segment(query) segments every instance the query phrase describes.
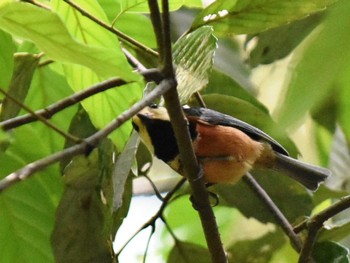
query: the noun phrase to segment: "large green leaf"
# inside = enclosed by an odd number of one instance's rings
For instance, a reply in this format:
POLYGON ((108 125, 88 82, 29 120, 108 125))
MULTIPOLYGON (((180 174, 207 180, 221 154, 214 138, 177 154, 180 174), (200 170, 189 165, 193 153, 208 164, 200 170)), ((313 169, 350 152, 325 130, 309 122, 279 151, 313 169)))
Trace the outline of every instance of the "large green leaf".
POLYGON ((0 75, 2 76, 0 79, 0 87, 4 88, 8 86, 12 75, 13 67, 14 64, 13 59, 13 52, 14 54, 16 48, 13 41, 11 36, 7 33, 1 30, 0 31, 0 51, 1 49, 0 56, 0 75))
MULTIPOLYGON (((0 262, 23 262, 27 263, 46 262, 53 262, 52 252, 49 240, 53 227, 55 210, 62 192, 62 185, 58 166, 55 165, 35 174, 32 178, 18 184, 0 194, 0 250, 4 252, 0 256, 0 262)), ((0 156, 0 176, 3 177, 29 163, 62 149, 65 139, 40 123, 33 123, 16 129, 10 133, 11 143, 6 152, 0 156)), ((34 109, 39 109, 70 94, 70 90, 63 78, 48 67, 39 67, 35 72, 25 103, 34 109)), ((67 130, 74 108, 74 107, 54 116, 52 121, 63 130, 67 130)))
MULTIPOLYGON (((82 65, 92 69, 98 74, 103 77, 120 76, 126 80, 134 80, 139 78, 132 71, 121 51, 118 47, 117 41, 115 41, 115 46, 112 48, 101 45, 86 45, 86 43, 77 42, 68 32, 66 26, 55 13, 39 8, 27 3, 19 2, 15 2, 0 5, 0 28, 10 33, 32 41, 53 60, 60 61, 66 63, 74 63, 82 65)), ((105 41, 101 40, 102 44, 105 41)))
MULTIPOLYGON (((54 212, 60 196, 62 188, 58 171, 57 166, 52 166, 43 171, 34 175, 34 177, 18 184, 0 194, 0 250, 4 252, 0 256, 0 262, 22 262, 26 263, 43 262, 54 262, 49 240, 50 234, 53 228, 54 218, 54 212)), ((50 154, 52 150, 48 138, 37 130, 28 125, 15 130, 13 134, 12 143, 4 154, 0 156, 0 176, 2 177, 36 159, 50 154)))
POLYGON ((109 209, 111 199, 109 194, 111 186, 112 161, 113 147, 106 140, 99 148, 92 151, 88 157, 83 156, 79 156, 73 159, 66 169, 64 177, 65 185, 65 190, 57 210, 56 215, 55 227, 51 237, 56 262, 70 262, 75 263, 104 262, 108 263, 112 262, 111 235, 111 210, 109 209), (104 182, 109 182, 109 184, 104 185, 104 182))
POLYGON ((210 25, 214 26, 216 32, 228 35, 237 34, 251 34, 264 31, 268 29, 286 24, 295 20, 303 18, 313 13, 317 12, 334 3, 337 0, 323 0, 319 1, 309 0, 299 0, 295 1, 283 0, 264 0, 266 1, 257 0, 247 1, 249 0, 240 1, 236 0, 234 1, 218 0, 213 3, 203 10, 195 19, 190 30, 193 30, 203 25, 210 25))
POLYGON ((205 26, 207 27, 202 27, 191 33, 182 37, 175 43, 173 51, 174 62, 176 65, 176 75, 178 83, 178 92, 182 102, 187 102, 192 94, 200 90, 206 86, 208 82, 209 74, 213 64, 213 58, 216 47, 217 40, 213 33, 213 28, 205 26))
POLYGON ((340 1, 330 12, 328 17, 325 21, 318 35, 309 43, 308 47, 302 55, 302 58, 293 72, 293 74, 283 103, 279 112, 279 118, 281 126, 285 127, 293 125, 304 116, 308 110, 319 102, 328 95, 330 90, 344 72, 348 68, 350 56, 349 46, 350 44, 350 36, 348 33, 348 27, 344 26, 350 24, 350 19, 349 15, 350 9, 350 5, 349 1, 340 1))
MULTIPOLYGON (((132 83, 124 86, 109 90, 103 93, 97 94, 83 101, 82 104, 89 115, 92 122, 96 128, 102 128, 122 112, 130 107, 131 104, 135 102, 141 97, 142 91, 141 83, 132 83)), ((111 49, 115 49, 119 47, 117 37, 99 26, 95 24, 65 3, 61 1, 52 1, 53 7, 63 20, 68 28, 75 37, 88 44, 95 45, 102 45, 107 48, 111 49)), ((79 91, 103 80, 89 69, 76 65, 68 64, 64 66, 64 71, 68 82, 74 91, 79 91)), ((111 135, 112 140, 117 146, 120 151, 129 137, 131 127, 130 123, 126 123, 111 135)), ((107 19, 102 9, 95 0, 84 1, 75 1, 75 3, 105 22, 107 19)))
POLYGON ((248 42, 253 38, 257 43, 252 50, 249 55, 249 64, 254 67, 260 64, 268 64, 285 57, 291 53, 310 33, 322 20, 322 14, 316 13, 304 19, 292 22, 292 23, 276 28, 271 29, 267 31, 254 35, 250 36, 248 42))

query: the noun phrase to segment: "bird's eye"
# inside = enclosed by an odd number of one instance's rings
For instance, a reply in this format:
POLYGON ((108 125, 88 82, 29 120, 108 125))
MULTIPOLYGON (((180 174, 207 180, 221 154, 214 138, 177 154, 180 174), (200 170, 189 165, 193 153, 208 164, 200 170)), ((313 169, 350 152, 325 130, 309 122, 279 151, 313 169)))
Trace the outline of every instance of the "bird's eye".
POLYGON ((150 104, 149 107, 153 109, 157 109, 158 107, 158 105, 154 103, 150 104))

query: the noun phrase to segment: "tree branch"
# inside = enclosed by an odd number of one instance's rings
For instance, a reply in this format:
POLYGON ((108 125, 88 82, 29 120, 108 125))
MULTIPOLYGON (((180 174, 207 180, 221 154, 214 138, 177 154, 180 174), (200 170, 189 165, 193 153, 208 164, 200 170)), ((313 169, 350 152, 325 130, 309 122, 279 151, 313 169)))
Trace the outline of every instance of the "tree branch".
POLYGON ((18 100, 7 92, 0 88, 0 93, 1 93, 7 97, 10 100, 26 111, 29 112, 30 115, 39 120, 45 125, 64 137, 66 139, 71 141, 75 143, 77 143, 81 142, 81 139, 70 134, 65 132, 40 115, 38 115, 27 106, 18 100))
POLYGON ((3 130, 7 130, 12 129, 25 124, 38 120, 39 116, 40 116, 46 119, 50 119, 53 115, 91 96, 98 93, 102 92, 111 88, 123 85, 127 83, 123 80, 119 78, 114 78, 94 85, 86 89, 76 93, 55 103, 50 105, 46 108, 35 111, 35 114, 28 114, 9 119, 2 122, 0 122, 0 126, 3 130))
POLYGON ((286 234, 289 238, 291 242, 298 252, 300 252, 302 248, 302 243, 298 236, 295 233, 292 226, 284 215, 279 209, 270 197, 262 187, 261 187, 250 173, 248 173, 242 178, 245 182, 266 206, 272 214, 276 221, 282 228, 286 234))
POLYGON ((81 13, 81 14, 97 24, 111 32, 118 36, 122 42, 123 41, 129 43, 143 51, 149 54, 154 56, 158 56, 158 53, 150 48, 146 46, 132 38, 122 32, 107 24, 101 20, 98 19, 89 13, 78 5, 74 3, 69 0, 62 0, 65 2, 81 13))
POLYGON ((200 171, 192 145, 188 128, 188 124, 184 116, 176 88, 177 84, 173 67, 172 58, 172 53, 170 35, 170 22, 168 4, 167 0, 163 0, 163 24, 161 22, 157 1, 148 0, 151 13, 151 18, 157 38, 160 55, 160 61, 162 65, 162 71, 165 77, 164 81, 168 82, 171 88, 164 96, 165 105, 168 111, 178 146, 182 163, 184 168, 185 174, 189 181, 194 201, 197 208, 202 225, 212 262, 219 263, 227 263, 226 254, 223 247, 213 211, 209 199, 209 195, 207 191, 203 177, 200 171))
POLYGON ((142 109, 153 102, 157 98, 162 95, 166 92, 171 88, 167 81, 162 81, 157 87, 148 94, 140 101, 136 103, 128 110, 119 115, 116 119, 109 123, 106 127, 89 137, 84 139, 82 143, 75 145, 64 150, 53 154, 44 158, 33 162, 27 165, 21 169, 14 172, 10 174, 1 180, 0 181, 0 193, 16 183, 26 179, 33 175, 34 173, 43 169, 50 165, 63 159, 75 156, 81 154, 85 153, 93 147, 97 146, 100 141, 128 120, 142 109))

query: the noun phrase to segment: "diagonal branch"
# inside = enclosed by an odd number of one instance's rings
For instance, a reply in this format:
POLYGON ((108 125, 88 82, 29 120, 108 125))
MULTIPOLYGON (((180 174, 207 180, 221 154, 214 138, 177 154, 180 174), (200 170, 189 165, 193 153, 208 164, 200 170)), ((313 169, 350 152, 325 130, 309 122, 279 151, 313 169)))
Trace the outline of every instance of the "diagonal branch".
POLYGON ((89 13, 78 5, 73 2, 69 0, 62 0, 65 2, 81 13, 81 14, 102 27, 113 33, 119 37, 121 41, 132 44, 132 45, 145 52, 149 54, 154 56, 158 56, 158 53, 127 35, 102 21, 93 16, 93 15, 89 13))
POLYGON ((36 114, 28 114, 9 119, 2 122, 0 122, 0 126, 3 130, 7 130, 15 128, 25 124, 30 123, 37 120, 41 117, 46 119, 50 119, 53 115, 81 101, 95 94, 102 92, 111 88, 123 85, 127 83, 123 80, 119 78, 112 78, 114 79, 107 80, 94 85, 86 89, 74 94, 55 103, 50 105, 43 109, 38 110, 34 112, 36 114))
POLYGON ((265 191, 257 182, 254 178, 250 173, 248 173, 242 178, 245 182, 259 198, 259 199, 263 201, 266 206, 270 211, 274 217, 276 221, 282 228, 286 234, 297 251, 301 251, 302 247, 302 245, 301 241, 294 231, 293 228, 287 219, 284 215, 279 209, 270 197, 265 191))
POLYGON ((39 120, 45 125, 64 137, 65 138, 75 143, 77 143, 81 142, 81 139, 70 134, 65 132, 57 127, 52 123, 45 118, 40 115, 38 115, 32 110, 27 106, 5 91, 1 88, 0 89, 0 93, 1 93, 7 97, 10 100, 26 111, 29 112, 30 115, 39 120))
POLYGON ((162 95, 169 90, 171 86, 167 80, 164 80, 153 90, 148 94, 140 101, 134 104, 131 108, 119 115, 116 119, 111 122, 103 129, 97 132, 91 136, 82 141, 82 143, 75 145, 64 150, 53 154, 46 157, 42 159, 35 161, 16 171, 10 174, 1 180, 0 181, 0 192, 1 192, 13 185, 32 176, 35 172, 39 171, 54 163, 66 158, 72 157, 77 155, 89 152, 91 148, 97 146, 102 139, 105 138, 116 129, 119 127, 142 109, 153 102, 157 98, 162 95))

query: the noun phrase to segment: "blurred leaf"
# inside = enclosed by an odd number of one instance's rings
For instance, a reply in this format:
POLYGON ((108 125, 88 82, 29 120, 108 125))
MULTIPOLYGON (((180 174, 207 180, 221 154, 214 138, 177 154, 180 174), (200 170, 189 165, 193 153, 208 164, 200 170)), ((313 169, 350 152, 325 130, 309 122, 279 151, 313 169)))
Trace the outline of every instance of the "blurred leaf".
POLYGON ((13 55, 16 49, 16 47, 13 40, 12 39, 11 35, 1 30, 0 31, 0 51, 1 49, 0 56, 0 76, 1 74, 0 83, 0 87, 3 88, 7 88, 10 82, 13 70, 14 63, 14 59, 13 55))
POLYGON ((348 33, 348 28, 344 26, 350 24, 350 19, 349 15, 350 9, 350 2, 346 1, 339 1, 330 11, 328 16, 323 25, 318 35, 309 43, 308 47, 302 55, 302 58, 293 72, 292 78, 285 96, 285 99, 279 112, 279 122, 282 127, 287 127, 293 125, 304 116, 307 111, 322 100, 328 93, 335 81, 343 71, 344 67, 347 65, 350 58, 350 53, 348 47, 350 44, 350 36, 348 33))
MULTIPOLYGON (((56 206, 61 195, 62 189, 61 179, 59 175, 58 167, 53 165, 35 174, 32 178, 19 183, 4 192, 0 196, 0 250, 3 251, 0 255, 0 262, 22 262, 26 263, 43 262, 54 262, 49 239, 54 223, 54 215, 56 206)), ((12 142, 5 153, 0 156, 0 179, 12 172, 35 160, 48 155, 55 150, 54 144, 50 144, 48 132, 42 133, 31 125, 27 125, 16 129, 12 133, 12 142)))
POLYGON ((329 0, 315 1, 311 0, 303 1, 292 1, 284 0, 276 1, 272 0, 262 1, 258 0, 248 1, 232 1, 218 0, 213 3, 203 10, 195 19, 192 25, 191 30, 207 24, 214 26, 216 32, 229 35, 238 34, 251 34, 267 30, 268 29, 280 26, 305 17, 321 10, 337 1, 335 0, 329 0))
MULTIPOLYGON (((38 56, 30 54, 25 54, 17 54, 14 59, 14 67, 11 81, 8 91, 7 89, 8 94, 16 99, 20 102, 23 103, 26 97, 31 84, 32 78, 39 61, 38 56)), ((21 108, 20 106, 7 97, 6 96, 2 103, 0 115, 0 121, 6 120, 17 116, 21 108)))
POLYGON ((269 64, 277 60, 285 57, 291 53, 300 43, 303 39, 309 35, 312 30, 320 23, 322 19, 322 15, 320 13, 316 13, 305 18, 301 20, 290 23, 277 28, 274 28, 256 35, 249 36, 249 39, 245 42, 246 46, 252 38, 257 41, 256 45, 250 53, 249 56, 249 63, 252 67, 256 67, 260 64, 269 64))
POLYGON ((152 155, 150 152, 147 148, 145 144, 141 141, 137 150, 136 157, 138 172, 137 176, 138 175, 142 174, 148 171, 152 165, 153 159, 152 155))
POLYGON ((213 33, 213 28, 206 26, 198 29, 190 34, 186 35, 178 40, 175 44, 173 50, 174 63, 176 64, 176 73, 178 84, 177 89, 182 103, 187 102, 192 94, 202 89, 207 85, 210 71, 213 64, 213 58, 216 47, 217 40, 213 33))
POLYGON ((206 248, 193 244, 193 243, 177 241, 175 244, 169 255, 168 260, 167 258, 167 263, 188 263, 195 262, 208 263, 212 262, 210 256, 209 252, 206 248))
MULTIPOLYGON (((121 113, 126 110, 141 97, 143 81, 139 83, 133 83, 105 91, 105 92, 97 94, 83 101, 82 104, 89 115, 91 121, 97 129, 103 128, 121 113)), ((54 0, 52 3, 54 8, 64 21, 67 27, 76 38, 87 43, 95 46, 100 45, 110 49, 115 49, 119 46, 117 37, 75 11, 68 5, 61 1, 54 0)), ((64 66, 64 72, 68 82, 74 91, 80 91, 103 80, 89 69, 76 65, 68 64, 64 66)), ((118 148, 120 152, 129 137, 132 125, 128 122, 111 134, 110 137, 118 148)), ((105 22, 107 19, 102 9, 96 1, 91 0, 87 1, 80 0, 75 2, 90 13, 105 22)), ((121 53, 124 62, 125 56, 121 53)))
POLYGON ((245 240, 237 242, 234 245, 227 249, 227 252, 233 256, 229 261, 231 263, 265 263, 270 261, 274 253, 283 246, 286 241, 286 239, 281 231, 277 231, 275 232, 271 232, 257 239, 249 240, 245 240))
POLYGON ((106 262, 110 263, 112 258, 111 241, 110 231, 111 225, 107 223, 111 215, 108 208, 108 196, 100 183, 108 180, 107 177, 111 178, 112 169, 105 166, 111 166, 112 162, 112 148, 105 143, 90 153, 88 157, 82 156, 75 157, 66 169, 65 176, 65 190, 56 212, 56 218, 55 227, 51 238, 56 262, 106 262))
POLYGON ((202 96, 208 108, 213 109, 218 111, 232 116, 248 123, 262 130, 267 133, 274 138, 284 146, 289 152, 293 156, 297 155, 297 150, 294 144, 287 136, 286 132, 281 129, 279 125, 275 123, 272 119, 266 112, 244 100, 230 96, 223 95, 219 94, 210 94, 202 96))
POLYGON ((318 238, 318 242, 323 242, 331 240, 332 241, 338 241, 338 242, 345 238, 349 237, 350 233, 350 222, 348 222, 341 225, 332 227, 329 229, 322 228, 320 232, 319 230, 318 238))
MULTIPOLYGON (((120 49, 115 48, 118 44, 117 40, 113 48, 106 48, 106 46, 100 45, 89 46, 78 42, 69 34, 65 25, 59 17, 54 13, 41 8, 36 7, 30 4, 21 2, 15 2, 11 3, 0 5, 0 27, 10 33, 32 41, 52 59, 58 61, 66 63, 68 62, 83 65, 93 70, 102 77, 120 76, 126 80, 137 80, 138 76, 132 72, 130 67, 120 49)), ((107 39, 101 40, 102 44, 107 39)))
MULTIPOLYGON (((254 177, 275 203, 290 222, 295 222, 300 217, 310 215, 313 207, 311 196, 306 189, 288 177, 276 172, 267 170, 254 170, 253 173, 254 177)), ((217 185, 212 188, 218 193, 222 200, 222 204, 237 208, 248 218, 252 217, 264 223, 270 222, 277 223, 271 213, 261 199, 241 180, 238 184, 232 185, 217 185)))
POLYGON ((216 93, 222 95, 227 95, 235 97, 246 101, 260 109, 262 111, 267 113, 267 108, 261 103, 249 92, 241 86, 233 79, 223 73, 216 70, 213 70, 210 76, 208 85, 205 89, 205 94, 214 94, 216 93))
MULTIPOLYGON (((339 94, 339 104, 338 120, 346 139, 346 143, 348 147, 349 149, 350 147, 350 122, 349 118, 350 114, 350 103, 348 99, 350 95, 350 83, 349 85, 350 79, 350 63, 348 63, 343 70, 342 73, 339 78, 339 84, 341 88, 339 94)), ((349 9, 350 11, 350 6, 349 9)))
POLYGON ((314 246, 313 256, 316 262, 319 263, 328 263, 332 262, 343 263, 349 263, 348 256, 348 249, 344 247, 337 243, 327 241, 329 242, 324 242, 316 243, 315 248, 314 246))

